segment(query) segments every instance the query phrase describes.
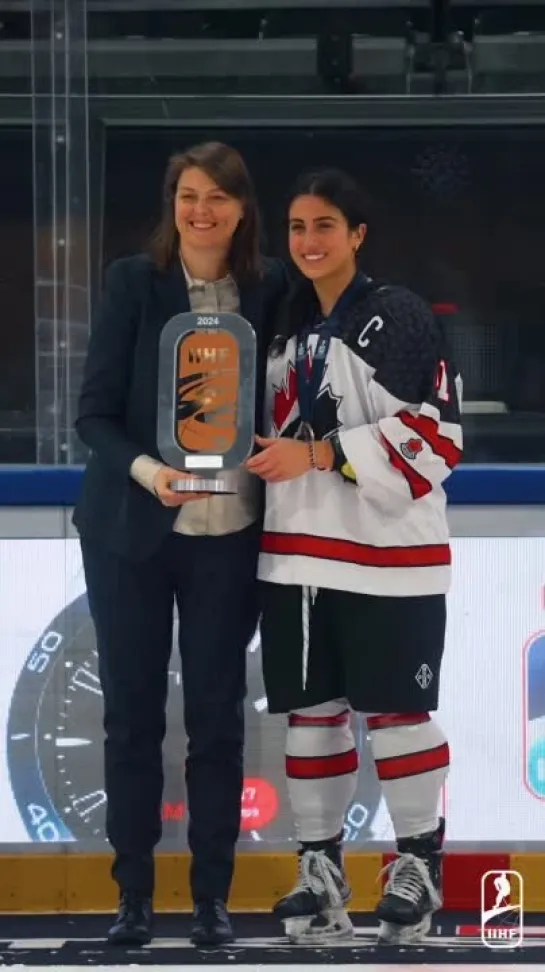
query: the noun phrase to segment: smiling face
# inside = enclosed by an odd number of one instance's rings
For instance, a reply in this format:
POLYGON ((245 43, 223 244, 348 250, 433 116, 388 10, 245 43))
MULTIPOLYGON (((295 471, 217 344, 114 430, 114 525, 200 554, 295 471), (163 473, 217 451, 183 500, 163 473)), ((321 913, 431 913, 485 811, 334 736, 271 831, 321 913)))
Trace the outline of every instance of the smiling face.
POLYGON ((228 254, 233 236, 244 213, 243 203, 225 192, 201 169, 193 167, 184 170, 180 175, 175 196, 175 224, 179 234, 182 248, 193 249, 207 248, 228 254))
POLYGON ((365 236, 365 228, 363 224, 355 229, 350 228, 342 211, 320 197, 312 195, 303 195, 294 199, 290 207, 289 216, 289 248, 292 259, 304 276, 314 281, 345 275, 355 268, 355 255, 365 236))

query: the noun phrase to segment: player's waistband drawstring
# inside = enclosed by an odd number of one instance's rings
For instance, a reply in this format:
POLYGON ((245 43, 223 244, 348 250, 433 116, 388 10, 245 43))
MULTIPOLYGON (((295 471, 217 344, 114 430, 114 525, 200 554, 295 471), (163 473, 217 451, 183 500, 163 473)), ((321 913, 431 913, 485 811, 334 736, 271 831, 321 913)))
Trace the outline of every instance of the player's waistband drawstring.
POLYGON ((303 640, 302 663, 302 683, 303 689, 306 689, 308 671, 310 640, 310 612, 318 593, 318 588, 302 587, 302 628, 303 640))

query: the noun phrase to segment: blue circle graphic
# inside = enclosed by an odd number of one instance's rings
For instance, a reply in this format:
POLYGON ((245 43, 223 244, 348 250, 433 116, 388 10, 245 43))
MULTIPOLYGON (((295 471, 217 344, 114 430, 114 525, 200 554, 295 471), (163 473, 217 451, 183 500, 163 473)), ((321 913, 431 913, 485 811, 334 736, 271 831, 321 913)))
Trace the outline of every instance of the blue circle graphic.
POLYGON ((531 747, 528 758, 528 780, 532 789, 537 796, 545 798, 545 738, 541 738, 531 747))

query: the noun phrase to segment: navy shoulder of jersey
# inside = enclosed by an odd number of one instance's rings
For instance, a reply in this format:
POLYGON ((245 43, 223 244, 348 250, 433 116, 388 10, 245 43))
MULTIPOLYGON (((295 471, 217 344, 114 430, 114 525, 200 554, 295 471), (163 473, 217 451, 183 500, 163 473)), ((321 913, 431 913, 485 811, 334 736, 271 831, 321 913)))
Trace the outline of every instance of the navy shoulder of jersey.
POLYGON ((372 290, 350 308, 343 330, 343 341, 349 349, 372 369, 375 378, 390 394, 403 401, 416 403, 425 399, 435 375, 439 359, 447 357, 440 326, 429 303, 408 289, 397 285, 384 285, 372 290))
POLYGON ((353 304, 347 314, 343 329, 343 339, 347 346, 373 369, 377 369, 386 356, 411 353, 411 349, 421 349, 430 343, 436 345, 438 333, 437 323, 431 307, 420 297, 405 287, 384 285, 369 291, 353 304))

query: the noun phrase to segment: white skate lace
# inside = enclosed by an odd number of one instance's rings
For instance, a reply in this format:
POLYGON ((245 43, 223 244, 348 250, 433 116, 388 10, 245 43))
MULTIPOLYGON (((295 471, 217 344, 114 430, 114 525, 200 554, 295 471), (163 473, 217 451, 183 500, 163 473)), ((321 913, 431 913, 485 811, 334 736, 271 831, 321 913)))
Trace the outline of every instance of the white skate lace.
POLYGON ((328 896, 328 908, 342 907, 344 903, 341 895, 340 888, 344 883, 344 877, 340 870, 323 850, 313 851, 304 851, 300 859, 300 870, 299 879, 295 891, 309 890, 318 897, 322 896, 325 890, 328 896))
POLYGON ((412 854, 403 854, 380 871, 379 878, 384 874, 389 874, 385 892, 406 900, 415 905, 419 904, 423 888, 427 891, 432 907, 439 908, 442 903, 438 893, 431 879, 428 868, 423 860, 412 854))

